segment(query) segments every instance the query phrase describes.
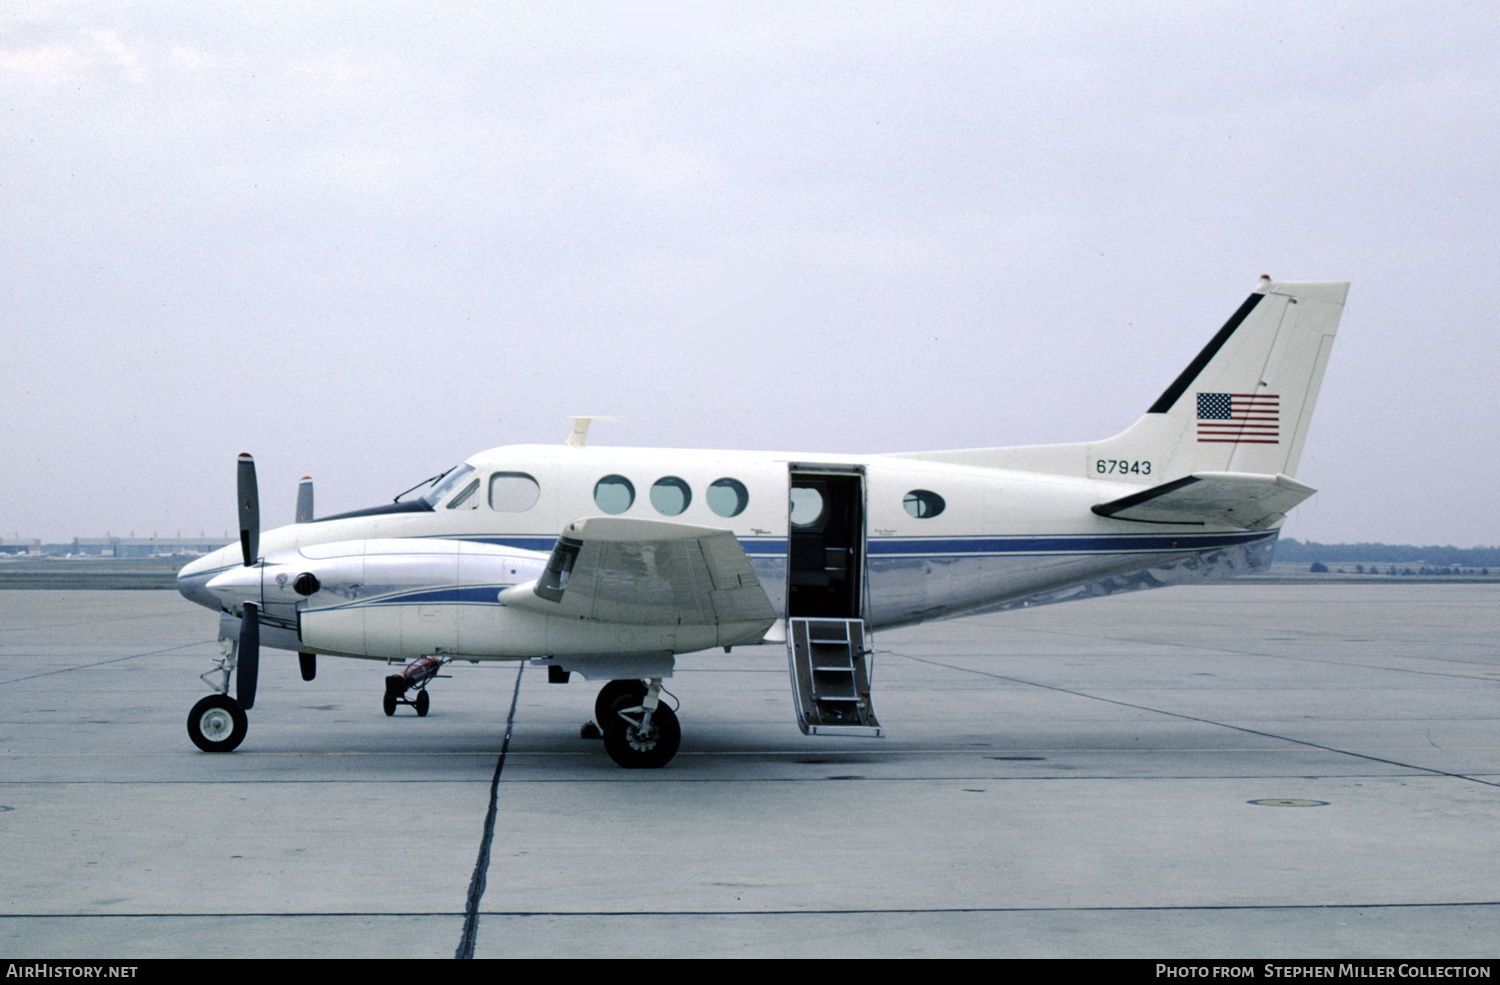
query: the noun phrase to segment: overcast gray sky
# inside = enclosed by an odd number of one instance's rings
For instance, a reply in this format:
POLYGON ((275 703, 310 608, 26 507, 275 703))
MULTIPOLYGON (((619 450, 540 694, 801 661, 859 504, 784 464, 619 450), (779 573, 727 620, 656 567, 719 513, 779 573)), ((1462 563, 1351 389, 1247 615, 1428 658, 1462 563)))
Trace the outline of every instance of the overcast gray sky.
POLYGON ((372 505, 484 447, 563 440, 569 414, 614 414, 629 422, 594 426, 593 444, 870 452, 1083 440, 1111 435, 1134 422, 1253 288, 1258 277, 1353 282, 1298 478, 1322 490, 1293 514, 1286 535, 1309 540, 1500 544, 1495 498, 1500 364, 1492 311, 1499 263, 1500 6, 1492 3, 1081 3, 885 4, 35 3, 6 0, 0 29, 0 536, 40 537, 220 533, 234 525, 234 455, 256 454, 267 523, 290 520, 298 477, 315 476, 320 513, 372 505))

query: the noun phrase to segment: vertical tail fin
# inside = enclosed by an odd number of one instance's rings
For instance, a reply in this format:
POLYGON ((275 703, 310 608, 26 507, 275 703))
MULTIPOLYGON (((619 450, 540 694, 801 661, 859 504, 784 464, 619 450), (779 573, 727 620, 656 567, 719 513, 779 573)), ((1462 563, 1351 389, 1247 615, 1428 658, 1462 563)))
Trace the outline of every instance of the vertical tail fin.
POLYGON ((902 457, 1093 478, 1109 478, 1155 485, 1200 472, 1230 472, 1294 476, 1349 285, 1345 283, 1278 283, 1262 277, 1259 286, 1142 417, 1128 430, 1100 442, 911 453, 902 457))
POLYGON ((1091 459, 1152 460, 1151 482, 1162 482, 1203 470, 1294 476, 1347 292, 1348 283, 1275 283, 1263 277, 1260 285, 1136 424, 1115 438, 1089 444, 1091 459))

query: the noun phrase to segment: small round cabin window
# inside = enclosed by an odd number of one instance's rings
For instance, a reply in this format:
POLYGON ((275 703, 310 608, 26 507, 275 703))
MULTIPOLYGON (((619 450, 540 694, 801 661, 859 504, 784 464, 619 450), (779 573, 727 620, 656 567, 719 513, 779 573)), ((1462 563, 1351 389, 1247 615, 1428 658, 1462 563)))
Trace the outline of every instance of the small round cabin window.
POLYGON ((594 500, 600 509, 609 514, 620 514, 628 510, 634 502, 635 491, 631 482, 621 475, 608 475, 597 482, 594 492, 594 500))
POLYGON ((814 526, 824 515, 824 497, 817 488, 802 486, 793 486, 790 491, 790 508, 789 519, 792 527, 807 528, 814 526))
POLYGON ((673 476, 660 478, 650 489, 650 500, 654 508, 663 515, 675 516, 684 512, 690 503, 692 496, 690 487, 683 479, 673 476))
POLYGON ((499 472, 492 475, 489 488, 489 503, 494 510, 502 512, 523 512, 528 510, 538 501, 540 489, 537 480, 529 474, 516 472, 499 472))
POLYGON ((904 508, 911 517, 922 519, 934 517, 942 513, 946 505, 944 499, 934 492, 919 489, 908 492, 904 498, 904 508))
POLYGON ((727 518, 737 516, 745 510, 748 504, 748 491, 744 484, 732 478, 721 478, 712 483, 708 488, 706 498, 709 507, 716 515, 727 518))

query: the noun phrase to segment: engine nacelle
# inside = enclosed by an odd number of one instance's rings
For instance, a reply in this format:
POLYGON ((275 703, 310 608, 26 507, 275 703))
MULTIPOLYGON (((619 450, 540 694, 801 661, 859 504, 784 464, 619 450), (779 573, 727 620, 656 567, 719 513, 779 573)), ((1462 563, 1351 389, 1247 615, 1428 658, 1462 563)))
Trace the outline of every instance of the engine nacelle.
POLYGON ((341 542, 311 546, 274 555, 257 564, 224 572, 209 581, 207 587, 231 613, 251 601, 261 606, 261 621, 277 645, 333 654, 387 658, 404 658, 433 654, 460 654, 474 648, 476 655, 495 655, 491 609, 500 607, 499 594, 508 587, 537 578, 546 564, 545 554, 477 542, 440 539, 391 539, 341 542), (472 647, 463 645, 466 627, 472 647))

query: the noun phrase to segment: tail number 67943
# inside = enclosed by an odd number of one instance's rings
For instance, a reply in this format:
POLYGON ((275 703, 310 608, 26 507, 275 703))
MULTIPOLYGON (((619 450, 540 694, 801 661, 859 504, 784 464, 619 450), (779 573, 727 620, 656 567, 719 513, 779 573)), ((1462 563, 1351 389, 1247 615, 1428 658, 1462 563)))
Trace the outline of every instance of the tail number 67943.
POLYGON ((1096 461, 1096 472, 1100 474, 1127 474, 1150 475, 1152 470, 1150 461, 1132 460, 1101 459, 1096 461))

